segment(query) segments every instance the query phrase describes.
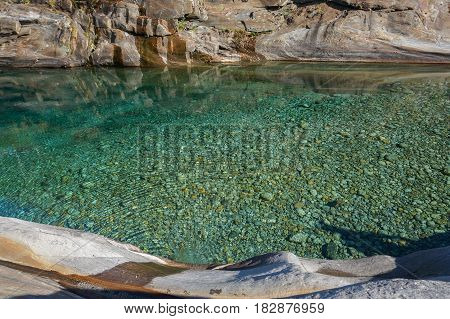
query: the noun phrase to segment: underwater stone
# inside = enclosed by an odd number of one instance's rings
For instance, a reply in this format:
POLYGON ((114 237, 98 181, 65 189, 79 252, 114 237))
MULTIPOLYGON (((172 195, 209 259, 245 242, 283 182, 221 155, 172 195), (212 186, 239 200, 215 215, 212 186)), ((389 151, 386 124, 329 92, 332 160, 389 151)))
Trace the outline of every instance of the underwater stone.
POLYGON ((297 243, 306 242, 308 238, 306 234, 301 233, 297 233, 293 235, 288 239, 292 242, 297 243))
POLYGON ((81 184, 82 188, 88 189, 93 187, 96 185, 92 182, 88 182, 90 181, 86 182, 85 182, 81 184))
POLYGON ((274 199, 274 195, 271 193, 267 192, 263 192, 261 195, 261 198, 264 200, 268 201, 272 201, 274 199))

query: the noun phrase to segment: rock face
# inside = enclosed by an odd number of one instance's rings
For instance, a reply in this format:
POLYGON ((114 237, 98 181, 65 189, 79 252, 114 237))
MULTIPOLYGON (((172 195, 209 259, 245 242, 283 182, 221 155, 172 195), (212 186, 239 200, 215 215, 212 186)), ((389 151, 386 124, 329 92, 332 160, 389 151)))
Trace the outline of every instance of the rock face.
POLYGON ((379 0, 367 1, 342 0, 335 2, 346 6, 344 7, 324 3, 304 8, 295 19, 293 26, 261 37, 256 42, 256 52, 271 60, 286 59, 302 60, 369 61, 449 62, 450 42, 450 20, 448 12, 448 5, 442 1, 421 1, 417 0, 403 1, 383 1, 379 0))
POLYGON ((400 298, 412 296, 427 298, 447 298, 450 273, 450 247, 422 251, 398 258, 378 256, 356 260, 321 260, 300 258, 290 253, 285 252, 262 255, 239 263, 218 266, 181 264, 143 253, 136 247, 119 243, 98 235, 52 226, 37 224, 0 216, 0 297, 38 298, 49 297, 75 298, 80 297, 128 297, 133 294, 191 297, 224 298, 253 298, 302 297, 306 294, 322 291, 305 297, 346 298, 356 297, 367 298, 400 298), (401 292, 394 287, 401 287, 401 292))
POLYGON ((94 39, 94 34, 90 17, 80 10, 76 10, 72 16, 65 12, 52 10, 44 6, 34 6, 19 4, 15 5, 0 3, 0 65, 26 67, 34 66, 57 67, 67 67, 84 65, 88 63, 94 39))
POLYGON ((450 16, 447 2, 440 0, 324 0, 320 1, 296 0, 136 0, 80 2, 70 0, 8 0, 0 2, 0 66, 27 67, 67 67, 89 65, 105 65, 138 66, 216 62, 230 62, 272 60, 375 61, 446 63, 450 62, 450 16))
POLYGON ((407 10, 413 10, 418 8, 420 0, 336 0, 331 2, 336 2, 336 3, 348 6, 352 8, 364 10, 381 10, 386 9, 398 11, 407 10))
POLYGON ((141 2, 144 9, 147 15, 152 18, 161 19, 168 19, 187 18, 194 19, 207 20, 207 12, 205 8, 204 0, 142 0, 141 2))

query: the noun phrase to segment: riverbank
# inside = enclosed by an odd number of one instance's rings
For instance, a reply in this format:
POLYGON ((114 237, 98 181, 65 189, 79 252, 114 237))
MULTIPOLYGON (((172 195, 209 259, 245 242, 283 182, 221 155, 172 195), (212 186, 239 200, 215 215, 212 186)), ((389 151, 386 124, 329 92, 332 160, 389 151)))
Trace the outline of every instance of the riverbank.
POLYGON ((441 0, 355 1, 351 0, 305 1, 253 0, 243 1, 221 0, 165 0, 83 1, 61 0, 8 0, 0 3, 0 66, 19 67, 69 67, 93 65, 98 66, 150 66, 219 63, 259 62, 268 60, 364 62, 450 63, 450 17, 447 4, 441 0))
POLYGON ((421 251, 402 257, 378 256, 354 260, 336 260, 332 261, 301 258, 286 252, 267 254, 234 264, 220 265, 194 265, 182 264, 144 253, 134 246, 119 243, 98 235, 52 226, 27 222, 16 219, 0 217, 0 297, 31 298, 103 298, 156 297, 253 298, 302 297, 306 294, 321 291, 320 297, 352 298, 352 293, 342 294, 342 290, 326 292, 334 288, 345 287, 359 298, 401 298, 406 296, 418 298, 449 298, 450 258, 450 247, 421 251), (401 291, 395 289, 395 285, 402 287, 401 291), (365 289, 371 294, 362 294, 365 289))

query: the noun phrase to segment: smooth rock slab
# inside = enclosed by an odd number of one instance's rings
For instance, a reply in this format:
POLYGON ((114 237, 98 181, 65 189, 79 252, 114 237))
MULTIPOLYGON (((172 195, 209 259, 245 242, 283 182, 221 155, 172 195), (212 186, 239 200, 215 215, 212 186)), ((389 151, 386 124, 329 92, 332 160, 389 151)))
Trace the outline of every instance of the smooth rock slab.
POLYGON ((79 296, 68 291, 58 283, 51 279, 13 269, 0 265, 0 298, 14 298, 19 297, 24 298, 28 297, 41 298, 49 298, 47 297, 62 299, 80 298, 79 296))
POLYGON ((402 298, 413 299, 446 299, 450 298, 450 278, 448 277, 439 280, 422 280, 400 279, 384 280, 368 282, 344 287, 316 293, 302 297, 300 298, 315 299, 398 299, 402 298))
POLYGON ((447 63, 450 59, 450 17, 447 4, 440 0, 420 1, 356 1, 344 0, 336 1, 361 10, 351 10, 347 11, 323 4, 309 5, 310 10, 315 10, 316 14, 312 15, 306 10, 301 13, 290 26, 264 36, 259 37, 256 42, 256 53, 263 55, 267 60, 347 61, 359 61, 436 62, 447 63), (370 8, 387 8, 390 10, 381 10, 371 11, 370 8))
MULTIPOLYGON (((52 226, 33 223, 11 218, 0 217, 0 264, 10 269, 2 271, 13 274, 23 281, 23 272, 37 272, 43 277, 56 282, 52 289, 60 290, 59 282, 64 282, 71 290, 84 289, 144 293, 153 296, 159 295, 172 296, 217 298, 273 298, 291 297, 383 279, 400 278, 411 278, 415 281, 426 282, 425 279, 438 280, 429 296, 435 296, 448 285, 441 279, 450 277, 450 246, 415 253, 402 257, 377 256, 355 260, 324 260, 300 258, 291 253, 285 252, 268 254, 252 258, 239 263, 217 266, 181 264, 143 253, 132 245, 122 244, 94 234, 52 226)), ((2 296, 8 296, 11 284, 0 287, 2 296)), ((413 287, 413 283, 408 283, 407 288, 413 287)), ((17 296, 16 292, 10 295, 17 296)))

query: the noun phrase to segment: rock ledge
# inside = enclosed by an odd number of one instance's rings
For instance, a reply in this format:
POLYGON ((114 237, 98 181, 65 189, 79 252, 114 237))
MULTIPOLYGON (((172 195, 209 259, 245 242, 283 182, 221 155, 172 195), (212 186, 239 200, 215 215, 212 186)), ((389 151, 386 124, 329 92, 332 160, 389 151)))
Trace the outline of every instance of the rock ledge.
POLYGON ((137 248, 131 245, 119 243, 98 235, 64 228, 33 223, 11 218, 0 217, 0 297, 39 298, 120 297, 126 298, 138 296, 143 297, 167 296, 217 298, 283 298, 287 297, 328 298, 448 298, 450 289, 450 246, 417 252, 403 257, 377 256, 355 260, 324 260, 300 258, 289 252, 273 253, 255 257, 240 263, 216 266, 210 265, 187 265, 143 253, 137 248))

